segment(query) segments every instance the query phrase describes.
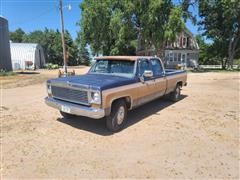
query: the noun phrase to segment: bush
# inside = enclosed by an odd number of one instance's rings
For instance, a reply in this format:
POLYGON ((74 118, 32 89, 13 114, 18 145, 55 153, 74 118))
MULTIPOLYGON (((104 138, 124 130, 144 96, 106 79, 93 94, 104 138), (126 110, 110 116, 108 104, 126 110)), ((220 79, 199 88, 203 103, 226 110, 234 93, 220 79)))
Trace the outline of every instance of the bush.
POLYGON ((233 64, 237 65, 237 69, 240 69, 240 59, 235 60, 235 63, 233 64))
POLYGON ((58 64, 48 63, 44 65, 44 68, 49 69, 58 69, 59 68, 58 64))
POLYGON ((12 71, 6 71, 2 69, 0 69, 0 76, 11 76, 16 75, 16 73, 12 71))

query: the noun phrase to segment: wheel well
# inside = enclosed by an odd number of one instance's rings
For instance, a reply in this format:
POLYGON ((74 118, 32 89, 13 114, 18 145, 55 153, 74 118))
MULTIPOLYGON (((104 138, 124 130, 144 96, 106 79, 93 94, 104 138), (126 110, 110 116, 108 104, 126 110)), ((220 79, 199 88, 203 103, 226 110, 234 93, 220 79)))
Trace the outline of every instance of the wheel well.
MULTIPOLYGON (((121 100, 125 101, 127 108, 130 109, 131 107, 131 99, 128 95, 127 97, 122 97, 114 100, 112 103, 113 104, 117 101, 121 100)), ((111 106, 112 108, 112 105, 111 106)))
POLYGON ((178 85, 182 87, 183 86, 183 82, 182 81, 178 81, 180 82, 177 82, 177 86, 178 85))

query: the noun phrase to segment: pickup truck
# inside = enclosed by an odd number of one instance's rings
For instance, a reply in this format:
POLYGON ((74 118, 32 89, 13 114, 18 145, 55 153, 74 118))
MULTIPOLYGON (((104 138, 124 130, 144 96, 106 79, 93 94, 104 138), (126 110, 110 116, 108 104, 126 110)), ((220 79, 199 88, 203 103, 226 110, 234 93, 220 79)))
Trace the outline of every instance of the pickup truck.
POLYGON ((63 117, 68 118, 74 115, 88 117, 98 119, 105 117, 106 121, 106 125, 108 129, 114 132, 120 131, 126 123, 127 119, 127 112, 137 107, 162 96, 167 95, 173 101, 178 101, 180 97, 181 87, 187 85, 187 75, 185 70, 170 70, 164 69, 163 64, 160 58, 143 56, 105 56, 96 58, 96 63, 92 66, 87 74, 78 76, 71 76, 47 80, 47 91, 48 95, 45 99, 46 104, 54 108, 58 109, 63 117))

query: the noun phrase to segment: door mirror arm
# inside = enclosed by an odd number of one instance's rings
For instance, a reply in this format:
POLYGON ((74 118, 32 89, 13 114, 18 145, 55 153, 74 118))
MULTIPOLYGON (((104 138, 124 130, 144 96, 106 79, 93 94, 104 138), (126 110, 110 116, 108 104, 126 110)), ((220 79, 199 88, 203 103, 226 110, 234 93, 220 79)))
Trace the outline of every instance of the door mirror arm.
POLYGON ((144 84, 145 83, 145 79, 144 76, 140 76, 139 78, 142 83, 144 84))

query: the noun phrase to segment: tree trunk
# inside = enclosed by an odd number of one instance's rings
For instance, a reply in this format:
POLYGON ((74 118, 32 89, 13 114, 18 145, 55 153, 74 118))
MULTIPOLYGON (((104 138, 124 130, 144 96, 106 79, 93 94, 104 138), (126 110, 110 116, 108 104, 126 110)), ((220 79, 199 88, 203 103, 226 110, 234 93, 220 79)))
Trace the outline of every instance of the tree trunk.
POLYGON ((234 60, 232 53, 229 57, 229 61, 228 59, 229 63, 229 68, 232 69, 233 69, 233 58, 234 60))
MULTIPOLYGON (((239 36, 234 36, 230 38, 230 40, 228 50, 228 68, 233 69, 233 61, 237 50, 237 45, 240 38, 239 36)), ((240 35, 239 32, 238 34, 240 35)))
POLYGON ((222 69, 225 70, 226 69, 225 58, 222 58, 221 62, 222 66, 222 69))

